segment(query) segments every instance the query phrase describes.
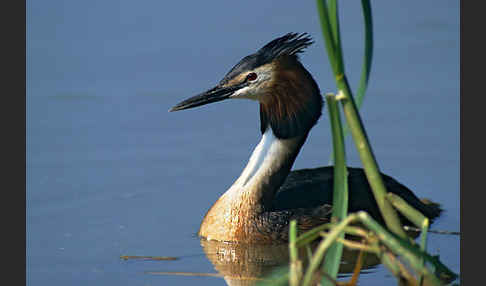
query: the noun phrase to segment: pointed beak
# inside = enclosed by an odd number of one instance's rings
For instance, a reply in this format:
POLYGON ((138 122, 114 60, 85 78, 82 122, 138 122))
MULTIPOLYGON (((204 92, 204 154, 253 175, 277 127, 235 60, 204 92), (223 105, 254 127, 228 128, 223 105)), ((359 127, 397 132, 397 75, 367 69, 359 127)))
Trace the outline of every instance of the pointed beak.
POLYGON ((200 94, 187 99, 177 104, 168 111, 170 112, 177 111, 196 107, 220 101, 227 99, 237 90, 247 86, 247 82, 243 82, 243 83, 227 87, 217 86, 207 91, 200 94))

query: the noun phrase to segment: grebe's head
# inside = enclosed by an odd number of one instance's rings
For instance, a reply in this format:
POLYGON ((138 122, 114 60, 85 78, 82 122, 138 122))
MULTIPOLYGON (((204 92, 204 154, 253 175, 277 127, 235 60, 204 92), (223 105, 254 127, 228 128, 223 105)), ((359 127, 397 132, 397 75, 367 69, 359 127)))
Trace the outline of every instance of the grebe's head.
POLYGON ((270 127, 277 138, 284 139, 306 134, 314 126, 321 114, 323 103, 318 86, 310 74, 299 61, 298 54, 313 43, 310 37, 306 34, 289 33, 271 41, 255 53, 245 57, 231 69, 219 83, 213 88, 200 94, 183 101, 173 107, 168 111, 178 111, 228 99, 244 98, 258 101, 260 105, 261 131, 264 133, 270 127))

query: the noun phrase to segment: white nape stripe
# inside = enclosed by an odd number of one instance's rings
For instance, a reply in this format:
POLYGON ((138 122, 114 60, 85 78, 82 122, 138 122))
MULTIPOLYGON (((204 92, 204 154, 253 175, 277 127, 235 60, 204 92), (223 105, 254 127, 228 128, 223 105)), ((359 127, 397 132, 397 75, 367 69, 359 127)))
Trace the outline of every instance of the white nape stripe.
POLYGON ((245 168, 236 183, 236 184, 242 187, 247 185, 251 182, 253 178, 257 178, 259 174, 266 170, 271 169, 275 162, 283 157, 285 148, 282 141, 276 138, 271 128, 268 128, 266 132, 263 135, 261 140, 253 152, 246 167, 245 168))

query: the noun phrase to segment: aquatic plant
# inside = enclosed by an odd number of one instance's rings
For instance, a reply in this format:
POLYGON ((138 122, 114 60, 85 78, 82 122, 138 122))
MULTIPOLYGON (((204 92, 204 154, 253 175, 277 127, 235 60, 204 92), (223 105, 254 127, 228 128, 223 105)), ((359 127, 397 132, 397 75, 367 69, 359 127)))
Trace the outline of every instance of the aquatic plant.
POLYGON ((377 161, 374 155, 358 111, 364 98, 370 73, 373 54, 372 14, 369 0, 361 0, 364 19, 365 47, 361 77, 356 97, 354 98, 345 73, 339 28, 338 5, 336 0, 317 0, 317 9, 326 50, 338 90, 336 95, 329 93, 325 96, 330 119, 333 142, 334 180, 333 210, 331 222, 320 226, 299 235, 296 222, 290 222, 289 241, 290 264, 288 272, 280 270, 263 281, 263 284, 279 285, 288 283, 292 285, 309 285, 319 282, 323 285, 331 285, 342 284, 336 281, 344 247, 359 251, 355 271, 350 283, 356 283, 363 261, 365 252, 376 255, 381 261, 397 278, 399 283, 404 282, 408 285, 441 285, 455 280, 457 275, 440 262, 439 258, 426 253, 426 244, 429 220, 399 197, 387 192, 381 176, 377 161), (386 229, 365 212, 347 214, 348 192, 344 135, 348 130, 350 131, 378 206, 387 227, 386 229), (398 217, 397 210, 421 230, 420 245, 407 235, 398 217), (308 256, 307 267, 303 266, 305 261, 298 257, 300 247, 307 249, 308 256), (341 124, 339 102, 347 124, 344 129, 341 124), (312 254, 310 244, 319 242, 312 254))

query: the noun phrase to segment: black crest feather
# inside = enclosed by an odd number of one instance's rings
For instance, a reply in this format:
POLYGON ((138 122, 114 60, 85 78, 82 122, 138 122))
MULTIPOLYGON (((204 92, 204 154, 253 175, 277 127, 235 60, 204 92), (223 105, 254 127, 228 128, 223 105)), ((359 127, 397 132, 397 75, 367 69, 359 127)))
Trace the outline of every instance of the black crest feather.
POLYGON ((265 45, 255 53, 245 57, 228 72, 225 77, 221 80, 220 84, 223 85, 236 76, 241 73, 258 67, 271 62, 277 58, 284 55, 293 56, 297 56, 297 54, 302 52, 306 47, 310 46, 313 42, 309 35, 306 33, 289 33, 281 37, 275 39, 265 45))
POLYGON ((299 33, 288 33, 288 34, 273 40, 260 49, 257 53, 259 60, 262 64, 266 64, 283 55, 295 55, 303 51, 306 47, 310 46, 313 42, 307 33, 297 34, 299 33))

